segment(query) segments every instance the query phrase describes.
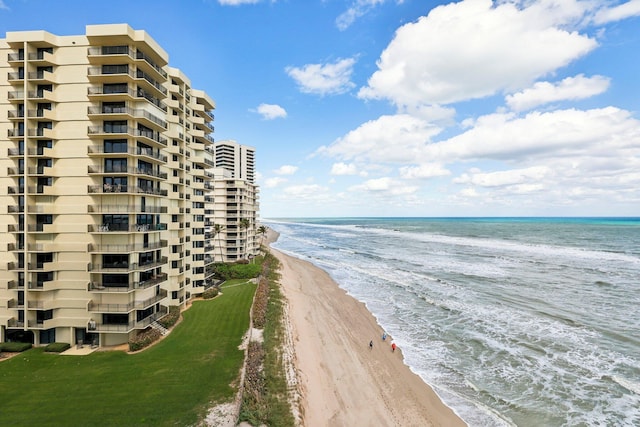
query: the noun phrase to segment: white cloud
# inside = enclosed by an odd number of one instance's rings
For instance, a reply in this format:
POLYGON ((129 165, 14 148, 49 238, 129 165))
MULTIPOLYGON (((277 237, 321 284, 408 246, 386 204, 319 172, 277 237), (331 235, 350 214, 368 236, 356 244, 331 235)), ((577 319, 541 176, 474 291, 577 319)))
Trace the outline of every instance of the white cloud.
POLYGON ((283 189, 283 193, 292 196, 303 198, 314 198, 319 195, 327 192, 329 188, 314 184, 306 184, 302 185, 289 186, 283 189))
POLYGON ((380 193, 392 196, 399 196, 412 194, 419 190, 419 187, 415 186, 409 186, 402 183, 389 177, 380 177, 382 178, 371 179, 366 181, 361 184, 350 187, 348 191, 355 192, 359 192, 380 193))
POLYGON ((0 9, 9 10, 11 9, 3 2, 5 1, 0 0, 0 9))
POLYGON ((590 4, 574 0, 531 2, 493 2, 489 0, 466 0, 433 8, 428 15, 399 28, 394 38, 382 54, 378 62, 378 70, 370 78, 367 86, 360 89, 359 96, 365 99, 388 99, 399 107, 407 107, 436 104, 446 104, 488 96, 500 91, 516 90, 528 86, 539 77, 547 75, 581 57, 596 47, 596 41, 575 31, 565 29, 584 16, 590 4))
POLYGON ((287 74, 294 79, 303 93, 317 94, 322 95, 331 95, 344 93, 350 90, 355 86, 350 80, 355 62, 353 58, 341 59, 334 63, 322 64, 308 64, 301 67, 286 67, 287 74))
POLYGON ((506 103, 515 111, 521 111, 530 109, 547 103, 568 100, 576 100, 590 97, 604 92, 608 89, 610 81, 608 78, 597 75, 590 77, 585 77, 582 73, 574 77, 568 77, 557 83, 543 82, 536 83, 530 88, 506 97, 506 103))
POLYGON ((543 166, 535 166, 527 168, 484 173, 478 172, 473 172, 470 174, 464 174, 454 180, 454 183, 465 184, 469 183, 483 187, 492 187, 524 184, 541 181, 551 174, 551 170, 547 167, 543 166))
POLYGON ((611 8, 602 8, 595 16, 593 21, 597 24, 604 24, 636 16, 640 16, 640 0, 631 0, 629 1, 611 8))
POLYGON ((288 165, 284 165, 282 166, 273 172, 279 175, 293 175, 299 168, 296 166, 288 165))
POLYGON ((355 0, 349 8, 339 16, 336 20, 336 25, 338 29, 342 31, 347 29, 356 19, 366 14, 370 10, 376 6, 384 3, 386 0, 355 0))
POLYGON ((545 113, 533 112, 520 119, 513 114, 494 114, 480 117, 470 130, 444 141, 428 145, 422 154, 423 158, 446 163, 462 160, 469 161, 481 159, 504 160, 512 161, 557 156, 567 157, 584 155, 601 156, 611 156, 615 150, 622 150, 626 147, 640 147, 640 122, 633 117, 630 112, 613 107, 583 111, 572 109, 554 111, 545 113))
POLYGON ((262 103, 254 110, 250 110, 256 112, 261 115, 262 115, 263 119, 268 120, 272 120, 278 118, 283 118, 287 117, 287 113, 285 109, 280 106, 276 104, 268 104, 262 103))
POLYGON ((332 165, 331 171, 331 175, 355 175, 358 173, 357 168, 353 163, 346 164, 346 163, 339 162, 332 165))
POLYGON ((362 124, 356 129, 335 141, 329 146, 322 147, 316 152, 346 160, 356 159, 360 161, 414 163, 417 154, 421 153, 431 138, 440 132, 440 129, 421 119, 404 114, 391 116, 386 115, 362 124))
POLYGON ((399 168, 401 178, 406 179, 425 179, 437 177, 442 176, 446 176, 452 173, 440 164, 427 163, 417 166, 405 166, 399 168))
POLYGON ((279 177, 273 177, 265 180, 264 184, 263 184, 265 188, 273 188, 277 187, 286 182, 287 182, 287 179, 279 177))

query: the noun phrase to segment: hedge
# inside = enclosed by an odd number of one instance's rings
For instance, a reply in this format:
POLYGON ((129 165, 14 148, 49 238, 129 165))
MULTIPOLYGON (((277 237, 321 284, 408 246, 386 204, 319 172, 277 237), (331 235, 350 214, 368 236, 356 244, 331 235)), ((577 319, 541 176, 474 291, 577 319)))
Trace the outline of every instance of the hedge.
POLYGON ((0 351, 11 352, 21 352, 29 349, 32 347, 32 343, 11 342, 8 342, 4 343, 0 343, 0 351))
POLYGON ((47 352, 60 353, 70 348, 72 346, 68 343, 56 342, 52 343, 51 343, 44 347, 44 351, 47 352))

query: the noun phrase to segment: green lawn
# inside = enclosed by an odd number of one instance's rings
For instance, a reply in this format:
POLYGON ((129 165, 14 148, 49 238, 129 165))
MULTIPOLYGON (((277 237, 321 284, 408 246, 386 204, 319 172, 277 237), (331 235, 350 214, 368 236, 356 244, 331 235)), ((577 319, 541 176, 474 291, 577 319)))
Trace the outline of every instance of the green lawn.
POLYGON ((67 356, 46 353, 41 349, 32 349, 0 363, 0 423, 5 426, 66 426, 133 426, 184 426, 196 424, 204 415, 213 402, 229 401, 234 397, 244 354, 238 347, 249 325, 249 312, 256 285, 246 283, 239 286, 222 287, 223 295, 209 301, 197 301, 185 312, 183 321, 162 341, 139 353, 130 355, 120 351, 96 352, 87 356, 67 356))

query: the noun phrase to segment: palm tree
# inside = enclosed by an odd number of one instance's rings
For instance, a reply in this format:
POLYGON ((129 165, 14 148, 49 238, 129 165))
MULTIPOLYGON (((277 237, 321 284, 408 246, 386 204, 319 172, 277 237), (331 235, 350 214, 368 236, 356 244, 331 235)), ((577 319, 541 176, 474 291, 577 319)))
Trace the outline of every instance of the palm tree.
MULTIPOLYGON (((214 224, 213 227, 214 234, 214 238, 220 234, 224 229, 225 227, 222 225, 218 224, 214 224)), ((224 257, 222 251, 222 242, 220 238, 218 238, 218 244, 220 252, 221 257, 220 262, 224 262, 224 257)))
POLYGON ((267 228, 266 226, 262 225, 259 228, 258 226, 257 232, 261 237, 260 247, 261 246, 263 245, 263 241, 268 229, 267 228))
POLYGON ((245 230, 244 249, 244 255, 245 259, 247 257, 247 253, 248 235, 247 231, 249 227, 250 223, 249 219, 245 218, 241 218, 243 219, 240 219, 239 224, 240 228, 245 230))

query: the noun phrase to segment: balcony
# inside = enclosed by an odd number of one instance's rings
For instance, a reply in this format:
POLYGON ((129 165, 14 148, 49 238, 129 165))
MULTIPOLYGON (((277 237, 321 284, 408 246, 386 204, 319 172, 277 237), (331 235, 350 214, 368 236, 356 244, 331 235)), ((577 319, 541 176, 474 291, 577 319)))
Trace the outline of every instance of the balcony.
POLYGON ((106 273, 115 272, 120 273, 138 271, 145 271, 165 265, 169 262, 167 257, 161 257, 160 259, 153 262, 143 264, 122 262, 118 263, 102 264, 88 264, 88 271, 95 273, 106 272, 106 273))
POLYGON ((20 102, 24 100, 25 92, 23 91, 9 91, 8 94, 8 100, 11 101, 20 101, 20 102))
POLYGON ((27 75, 29 80, 36 82, 49 83, 56 83, 56 80, 54 79, 54 75, 52 72, 46 71, 38 71, 34 72, 29 72, 27 75))
POLYGON ((9 82, 20 82, 24 80, 24 72, 9 72, 7 76, 9 82))
POLYGON ((145 86, 149 89, 156 92, 156 95, 162 98, 166 97, 167 93, 167 89, 156 81, 153 77, 146 73, 141 69, 136 70, 135 78, 143 81, 138 83, 140 86, 140 83, 145 83, 145 86))
POLYGON ((143 138, 150 141, 166 146, 167 142, 166 138, 162 137, 160 133, 155 131, 142 130, 126 126, 113 126, 109 127, 97 126, 88 126, 87 132, 89 136, 93 136, 93 135, 102 137, 111 136, 119 134, 124 134, 133 137, 143 138))
POLYGON ((8 190, 8 194, 12 195, 23 194, 24 194, 24 191, 25 187, 23 186, 11 186, 7 188, 8 190))
POLYGON ((9 328, 24 328, 25 323, 23 322, 25 321, 20 321, 14 318, 10 318, 12 319, 8 319, 7 326, 9 328))
POLYGON ((102 185, 88 185, 88 193, 93 194, 122 194, 126 193, 141 194, 165 197, 169 194, 167 190, 163 190, 156 188, 132 186, 120 185, 113 185, 106 184, 102 185))
POLYGON ((167 173, 162 172, 148 168, 122 167, 109 167, 105 168, 101 166, 89 165, 88 168, 88 174, 97 174, 102 175, 106 174, 110 175, 117 174, 143 175, 147 176, 161 179, 166 180, 167 177, 167 173))
POLYGON ((20 53, 9 53, 8 56, 8 62, 23 62, 25 58, 24 57, 24 53, 22 52, 20 53))
POLYGON ((127 313, 136 310, 143 310, 153 305, 167 297, 167 290, 161 289, 159 293, 153 297, 146 300, 130 302, 125 304, 109 304, 95 303, 91 300, 88 305, 88 311, 106 313, 127 313))
POLYGON ((158 214, 167 213, 168 208, 164 206, 144 206, 140 205, 128 204, 106 204, 102 205, 88 205, 88 213, 149 213, 158 214))
POLYGON ((146 289, 157 284, 164 282, 168 279, 168 275, 164 273, 152 276, 150 279, 143 281, 130 283, 123 286, 115 284, 111 284, 96 282, 90 282, 88 285, 88 291, 103 293, 124 293, 131 292, 138 289, 146 289))
POLYGON ((7 284, 7 288, 10 290, 20 290, 24 289, 24 281, 22 280, 10 280, 7 284))
POLYGON ((54 54, 44 51, 40 51, 35 53, 28 53, 28 61, 37 65, 57 65, 54 61, 54 54))
POLYGON ((54 96, 52 91, 46 90, 37 90, 35 91, 28 91, 27 93, 27 97, 28 99, 37 100, 46 100, 51 102, 55 102, 56 100, 54 96))
POLYGON ((123 90, 119 90, 111 88, 106 89, 103 87, 88 87, 88 96, 91 98, 96 98, 101 99, 104 97, 110 101, 127 100, 140 100, 143 98, 160 109, 165 112, 167 111, 167 107, 160 99, 156 98, 151 94, 141 89, 137 90, 128 87, 123 90))
POLYGON ((168 307, 160 306, 159 310, 155 313, 139 321, 134 322, 130 322, 126 324, 107 324, 97 323, 94 330, 98 332, 110 332, 127 333, 132 331, 136 329, 144 329, 149 326, 152 322, 160 319, 165 316, 168 312, 168 307))
POLYGON ((103 67, 100 66, 96 67, 88 67, 88 75, 89 81, 93 82, 116 83, 125 83, 125 76, 130 78, 128 81, 132 82, 135 77, 135 73, 130 69, 126 67, 121 67, 122 69, 111 71, 105 70, 103 67))
POLYGON ((15 299, 9 299, 7 303, 7 308, 12 309, 24 309, 25 305, 24 306, 24 301, 19 301, 15 299))
MULTIPOLYGON (((137 49, 135 57, 136 60, 142 60, 146 64, 155 72, 161 77, 161 81, 167 78, 167 73, 159 66, 155 63, 151 57, 147 55, 143 52, 137 49)), ((140 65, 137 66, 140 67, 140 65)))
POLYGON ((7 134, 8 137, 11 138, 21 138, 25 136, 25 134, 24 129, 19 128, 16 128, 12 129, 8 129, 7 134))
POLYGON ((154 250, 167 247, 168 243, 165 239, 159 241, 146 244, 141 243, 137 244, 88 244, 88 251, 91 253, 120 253, 141 252, 154 250))
POLYGON ((95 116, 106 115, 110 118, 116 119, 117 118, 122 118, 133 117, 139 119, 146 119, 154 125, 166 130, 167 126, 167 122, 160 118, 142 109, 133 109, 126 107, 100 107, 92 106, 88 108, 88 116, 95 116))
POLYGON ((88 48, 87 55, 92 63, 99 62, 99 63, 112 64, 122 63, 124 58, 125 62, 128 58, 133 59, 135 58, 135 52, 127 46, 103 46, 99 47, 92 47, 88 48))
POLYGON ((139 147, 129 146, 127 147, 126 151, 124 150, 121 152, 105 152, 103 145, 94 145, 88 147, 88 155, 99 155, 103 157, 112 156, 117 156, 121 157, 123 154, 132 155, 143 156, 147 158, 165 163, 167 162, 167 156, 161 153, 161 151, 157 149, 139 147))
POLYGON ((91 233, 121 233, 150 232, 166 230, 168 225, 161 223, 159 224, 108 224, 96 225, 90 224, 88 227, 88 231, 91 233))

